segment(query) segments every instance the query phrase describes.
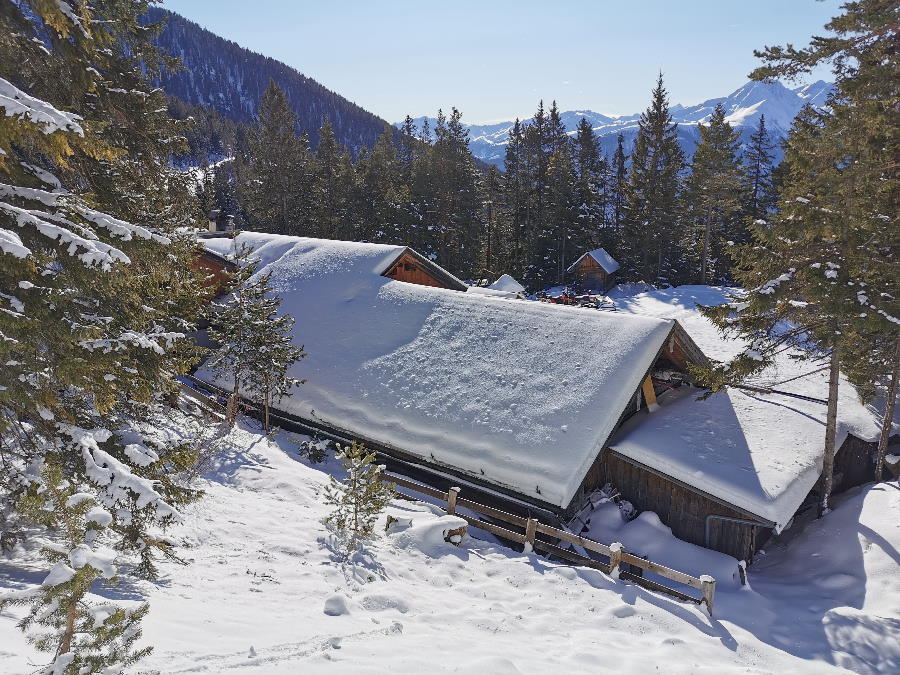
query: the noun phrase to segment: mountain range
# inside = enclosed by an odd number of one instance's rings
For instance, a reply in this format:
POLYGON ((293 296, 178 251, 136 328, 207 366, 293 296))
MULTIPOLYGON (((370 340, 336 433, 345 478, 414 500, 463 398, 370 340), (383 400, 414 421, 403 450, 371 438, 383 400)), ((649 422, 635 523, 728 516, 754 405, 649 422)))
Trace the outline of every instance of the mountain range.
MULTIPOLYGON (((711 99, 692 106, 674 105, 669 110, 677 126, 679 140, 688 157, 692 156, 694 148, 699 139, 698 124, 708 122, 715 106, 722 102, 728 115, 727 121, 741 134, 742 141, 748 139, 757 125, 761 115, 765 115, 766 125, 773 141, 777 144, 786 137, 795 116, 805 104, 823 107, 834 85, 822 80, 791 89, 778 82, 769 83, 750 81, 727 96, 711 99)), ((587 110, 561 112, 561 119, 569 135, 574 135, 581 118, 587 118, 599 139, 603 151, 607 154, 614 152, 618 134, 624 135, 626 153, 630 150, 637 132, 640 113, 618 116, 610 116, 587 110)), ((467 124, 471 151, 479 159, 502 168, 509 134, 514 122, 510 121, 485 124, 467 124)), ((775 149, 776 159, 780 161, 781 151, 779 146, 775 149)), ((414 120, 420 128, 426 116, 414 120)), ((429 123, 433 129, 436 119, 428 117, 429 123)))

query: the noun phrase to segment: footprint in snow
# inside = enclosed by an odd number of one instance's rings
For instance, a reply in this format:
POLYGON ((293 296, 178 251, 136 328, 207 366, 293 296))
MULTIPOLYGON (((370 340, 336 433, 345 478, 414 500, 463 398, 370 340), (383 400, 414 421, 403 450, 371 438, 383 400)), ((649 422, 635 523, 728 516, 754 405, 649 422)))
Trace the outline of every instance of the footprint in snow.
POLYGON ((611 612, 612 615, 618 618, 626 618, 634 615, 638 612, 632 606, 624 604, 613 609, 611 612))

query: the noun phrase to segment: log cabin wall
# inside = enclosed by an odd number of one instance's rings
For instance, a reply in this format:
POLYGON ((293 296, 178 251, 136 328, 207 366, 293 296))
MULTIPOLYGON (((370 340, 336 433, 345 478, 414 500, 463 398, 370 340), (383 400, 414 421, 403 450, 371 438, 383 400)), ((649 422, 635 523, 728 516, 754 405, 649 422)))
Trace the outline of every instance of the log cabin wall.
MULTIPOLYGON (((749 515, 719 503, 705 496, 622 458, 606 448, 595 462, 585 479, 584 487, 586 492, 610 483, 619 490, 623 498, 628 500, 640 511, 654 511, 665 525, 671 528, 674 535, 681 539, 700 546, 706 546, 706 519, 709 514, 739 519, 748 519, 749 515)), ((713 519, 710 524, 710 548, 728 554, 740 560, 749 560, 770 535, 771 531, 763 525, 757 527, 713 519)))
POLYGON ((586 254, 574 271, 574 281, 576 285, 583 288, 592 290, 605 291, 611 286, 612 275, 607 274, 605 270, 589 255, 586 254))
POLYGON ((447 288, 447 285, 423 269, 421 265, 413 256, 408 253, 404 253, 390 268, 384 275, 389 278, 410 283, 426 286, 442 288, 447 288))
POLYGON ((844 442, 835 454, 834 471, 836 493, 874 480, 874 460, 877 449, 877 442, 867 442, 849 434, 844 442))
POLYGON ((206 253, 202 252, 195 257, 192 264, 193 268, 203 273, 212 276, 203 282, 203 286, 209 289, 209 294, 211 298, 221 294, 228 279, 228 274, 235 266, 206 253))

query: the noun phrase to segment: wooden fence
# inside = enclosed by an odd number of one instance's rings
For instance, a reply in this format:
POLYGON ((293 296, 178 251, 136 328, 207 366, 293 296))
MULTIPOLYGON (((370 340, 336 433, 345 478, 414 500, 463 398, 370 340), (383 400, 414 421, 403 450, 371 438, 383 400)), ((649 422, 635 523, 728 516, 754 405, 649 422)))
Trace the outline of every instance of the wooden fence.
POLYGON ((385 478, 396 486, 446 502, 446 512, 461 518, 473 527, 490 533, 502 539, 521 544, 526 551, 536 550, 576 564, 600 570, 614 577, 631 581, 650 590, 663 592, 682 600, 704 605, 711 617, 715 594, 716 580, 707 574, 699 578, 628 553, 620 543, 614 543, 609 546, 544 524, 534 519, 512 514, 462 498, 458 487, 452 487, 446 492, 389 472, 385 478), (641 576, 644 571, 700 591, 700 598, 641 576), (546 538, 562 542, 566 542, 600 554, 609 559, 608 564, 558 546, 546 538), (463 507, 503 523, 514 526, 516 530, 458 512, 458 507, 463 507))

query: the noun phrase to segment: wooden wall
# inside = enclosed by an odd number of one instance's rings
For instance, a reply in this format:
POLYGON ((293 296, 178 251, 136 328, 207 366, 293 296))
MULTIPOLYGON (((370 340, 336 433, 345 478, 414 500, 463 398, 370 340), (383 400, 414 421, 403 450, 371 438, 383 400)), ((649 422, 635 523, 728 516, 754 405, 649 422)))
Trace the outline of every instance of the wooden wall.
POLYGON ((613 275, 608 275, 602 267, 590 256, 586 255, 573 272, 574 276, 574 281, 577 286, 592 290, 604 291, 613 285, 613 275))
MULTIPOLYGON (((706 516, 712 514, 741 519, 747 519, 748 515, 719 503, 617 456, 607 449, 602 454, 592 471, 592 475, 597 484, 590 487, 600 487, 606 483, 611 483, 640 511, 655 511, 665 525, 670 527, 677 538, 705 547, 706 516)), ((749 560, 768 534, 766 527, 756 527, 714 520, 711 524, 711 548, 733 556, 739 560, 749 560)))
POLYGON ((420 285, 442 288, 447 288, 446 284, 434 277, 423 269, 415 258, 408 253, 404 253, 392 266, 384 275, 392 279, 420 285))
POLYGON ((203 273, 213 277, 204 281, 204 286, 209 289, 211 297, 219 294, 223 289, 228 277, 228 266, 217 259, 207 255, 202 252, 194 258, 193 267, 203 273))

